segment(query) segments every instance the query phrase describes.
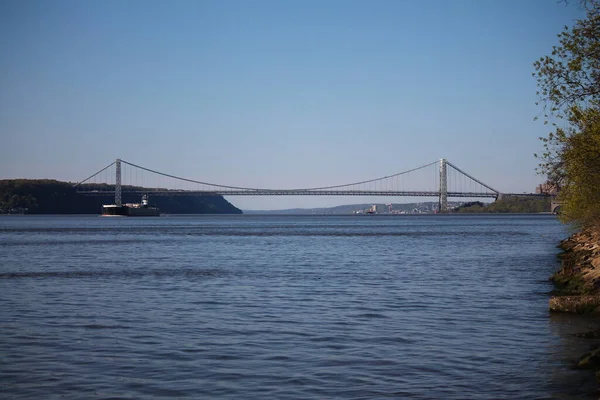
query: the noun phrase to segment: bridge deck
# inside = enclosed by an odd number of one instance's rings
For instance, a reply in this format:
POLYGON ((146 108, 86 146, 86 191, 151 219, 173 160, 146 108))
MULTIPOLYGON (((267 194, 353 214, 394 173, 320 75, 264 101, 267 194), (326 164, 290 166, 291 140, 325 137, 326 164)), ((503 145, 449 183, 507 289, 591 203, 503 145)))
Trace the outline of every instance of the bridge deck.
MULTIPOLYGON (((335 196, 400 196, 423 197, 438 197, 440 192, 434 191, 380 191, 358 190, 353 191, 333 190, 308 191, 302 190, 235 190, 213 191, 199 191, 167 190, 156 190, 134 191, 123 190, 121 194, 146 194, 158 196, 165 195, 171 196, 184 195, 199 195, 212 196, 216 195, 229 196, 335 196)), ((495 198, 499 195, 495 193, 465 192, 448 192, 448 197, 479 198, 495 198)), ((114 195, 114 191, 77 191, 78 194, 89 195, 114 195)))

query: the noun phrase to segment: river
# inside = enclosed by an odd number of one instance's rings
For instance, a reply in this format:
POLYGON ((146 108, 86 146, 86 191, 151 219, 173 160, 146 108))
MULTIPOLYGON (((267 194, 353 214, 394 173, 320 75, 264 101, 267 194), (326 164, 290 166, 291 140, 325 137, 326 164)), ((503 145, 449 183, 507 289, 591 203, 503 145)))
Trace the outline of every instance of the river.
POLYGON ((238 215, 234 216, 167 216, 156 218, 105 218, 94 216, 6 216, 0 218, 0 397, 17 399, 48 398, 80 398, 355 399, 394 398, 419 399, 534 399, 584 397, 590 388, 580 385, 591 380, 589 373, 570 369, 577 355, 590 345, 572 335, 593 323, 587 319, 548 314, 547 305, 552 286, 547 278, 558 268, 556 244, 569 233, 553 216, 282 216, 238 215))

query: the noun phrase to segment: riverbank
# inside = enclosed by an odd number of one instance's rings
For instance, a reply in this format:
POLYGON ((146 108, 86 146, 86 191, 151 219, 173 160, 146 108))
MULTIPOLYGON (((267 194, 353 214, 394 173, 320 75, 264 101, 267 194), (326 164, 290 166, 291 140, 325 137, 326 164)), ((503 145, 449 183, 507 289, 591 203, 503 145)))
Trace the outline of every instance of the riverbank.
POLYGON ((576 233, 561 242, 559 246, 563 251, 559 256, 562 262, 562 267, 550 278, 556 287, 554 295, 550 300, 549 305, 550 310, 556 312, 564 312, 582 314, 595 314, 600 315, 600 229, 587 229, 576 233))
MULTIPOLYGON (((559 246, 564 251, 558 255, 563 265, 550 279, 557 287, 549 302, 549 308, 551 312, 586 314, 596 317, 600 315, 600 229, 585 229, 562 241, 559 246)), ((600 383, 600 345, 596 344, 594 348, 581 356, 576 364, 575 368, 595 371, 596 379, 600 383)), ((600 329, 584 332, 576 335, 587 340, 600 338, 600 329)))

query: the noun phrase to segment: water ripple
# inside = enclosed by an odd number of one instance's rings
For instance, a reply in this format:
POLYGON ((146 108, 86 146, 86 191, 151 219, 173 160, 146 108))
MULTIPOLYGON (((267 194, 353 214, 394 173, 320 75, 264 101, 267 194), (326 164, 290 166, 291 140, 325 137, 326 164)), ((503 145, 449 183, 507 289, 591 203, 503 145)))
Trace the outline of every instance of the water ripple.
POLYGON ((556 267, 555 244, 566 232, 552 217, 458 217, 390 218, 244 217, 198 217, 143 220, 77 217, 3 218, 0 227, 0 360, 1 395, 7 398, 135 398, 320 399, 325 398, 490 399, 585 397, 589 388, 581 387, 582 373, 568 369, 576 342, 571 332, 586 323, 547 317, 548 277, 556 267))
POLYGON ((209 270, 197 269, 184 268, 180 269, 148 269, 126 270, 84 270, 62 271, 42 271, 20 272, 10 272, 0 273, 0 279, 51 278, 70 279, 93 278, 134 278, 151 277, 162 278, 185 277, 191 278, 196 277, 211 277, 222 276, 224 272, 217 269, 207 269, 209 270))

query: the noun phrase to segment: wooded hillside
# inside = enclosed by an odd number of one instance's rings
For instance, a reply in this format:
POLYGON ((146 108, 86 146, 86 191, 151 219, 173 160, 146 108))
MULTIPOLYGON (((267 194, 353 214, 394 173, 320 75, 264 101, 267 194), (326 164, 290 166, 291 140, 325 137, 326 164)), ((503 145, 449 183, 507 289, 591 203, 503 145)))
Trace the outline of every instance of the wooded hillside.
MULTIPOLYGON (((114 195, 85 196, 77 193, 72 183, 50 180, 12 179, 14 180, 0 180, 0 213, 55 214, 100 214, 101 205, 114 203, 114 195)), ((210 196, 174 196, 155 196, 150 198, 150 203, 159 207, 162 213, 179 214, 220 214, 243 213, 220 195, 210 196)), ((140 203, 140 195, 123 193, 123 203, 140 203)))

